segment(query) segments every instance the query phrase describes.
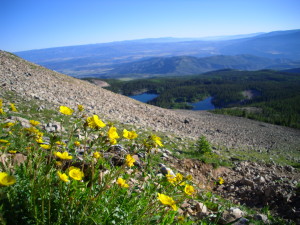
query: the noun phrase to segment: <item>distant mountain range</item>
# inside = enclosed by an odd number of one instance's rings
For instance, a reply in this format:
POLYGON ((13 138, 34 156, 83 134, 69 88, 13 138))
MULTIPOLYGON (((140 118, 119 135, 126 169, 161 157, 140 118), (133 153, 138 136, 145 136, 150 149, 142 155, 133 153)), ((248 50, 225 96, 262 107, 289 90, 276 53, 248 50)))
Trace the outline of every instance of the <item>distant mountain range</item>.
POLYGON ((217 37, 199 38, 166 38, 146 39, 108 43, 63 47, 17 52, 15 54, 21 57, 51 69, 76 77, 115 77, 128 75, 135 76, 156 74, 163 75, 168 74, 181 75, 199 73, 219 69, 228 68, 250 70, 267 68, 284 69, 289 69, 299 67, 300 55, 300 30, 291 30, 287 31, 276 31, 268 33, 263 33, 217 37))
POLYGON ((296 62, 288 59, 273 59, 248 55, 238 55, 234 56, 218 55, 219 56, 202 57, 202 58, 190 56, 159 57, 148 59, 145 60, 117 65, 105 75, 104 73, 101 77, 121 77, 125 76, 138 77, 138 76, 143 77, 166 75, 185 75, 198 74, 210 71, 226 69, 251 70, 270 69, 282 70, 288 68, 300 67, 300 61, 296 62))

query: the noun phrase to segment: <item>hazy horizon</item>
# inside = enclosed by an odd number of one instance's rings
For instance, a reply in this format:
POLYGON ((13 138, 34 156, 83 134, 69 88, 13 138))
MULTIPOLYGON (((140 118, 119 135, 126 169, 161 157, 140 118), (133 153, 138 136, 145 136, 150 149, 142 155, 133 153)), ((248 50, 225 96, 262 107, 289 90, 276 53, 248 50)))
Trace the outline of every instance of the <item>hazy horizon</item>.
POLYGON ((153 38, 163 38, 167 37, 180 38, 199 38, 219 36, 239 35, 274 31, 299 29, 300 14, 298 12, 300 8, 300 0, 254 0, 250 1, 230 0, 226 1, 218 0, 207 1, 195 0, 155 0, 148 2, 133 0, 124 1, 114 0, 109 2, 100 0, 78 1, 67 0, 63 1, 55 0, 49 1, 27 0, 29 1, 13 0, 11 1, 1 1, 0 6, 0 16, 1 24, 0 49, 13 52, 58 47, 115 42, 120 41, 153 38))

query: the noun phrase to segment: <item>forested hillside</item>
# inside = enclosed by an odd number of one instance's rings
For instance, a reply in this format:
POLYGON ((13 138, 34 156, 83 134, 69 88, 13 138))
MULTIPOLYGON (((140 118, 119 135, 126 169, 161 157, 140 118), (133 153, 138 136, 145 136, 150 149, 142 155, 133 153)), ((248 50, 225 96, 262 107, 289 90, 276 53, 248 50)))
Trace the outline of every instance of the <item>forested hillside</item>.
POLYGON ((178 108, 191 109, 190 103, 201 100, 209 96, 213 96, 213 104, 217 107, 222 109, 215 110, 215 112, 241 116, 264 121, 271 123, 298 128, 300 128, 300 74, 295 73, 279 72, 270 70, 252 71, 222 70, 198 75, 181 78, 177 77, 167 78, 160 78, 142 79, 129 81, 109 80, 105 80, 111 85, 108 89, 127 96, 143 92, 159 94, 159 96, 147 103, 166 108, 178 108), (246 110, 250 106, 257 110, 246 110))

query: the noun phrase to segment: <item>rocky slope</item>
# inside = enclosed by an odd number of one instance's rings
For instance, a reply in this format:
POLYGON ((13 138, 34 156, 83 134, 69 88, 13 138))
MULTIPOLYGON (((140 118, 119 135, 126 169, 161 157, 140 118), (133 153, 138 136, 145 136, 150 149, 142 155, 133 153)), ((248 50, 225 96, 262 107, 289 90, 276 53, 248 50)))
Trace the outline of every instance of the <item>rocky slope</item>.
MULTIPOLYGON (((292 150, 299 158, 300 144, 300 131, 293 129, 235 117, 214 114, 202 111, 168 110, 141 103, 127 97, 116 94, 101 88, 96 85, 48 70, 19 58, 9 53, 0 51, 0 97, 7 90, 12 91, 27 99, 35 98, 48 106, 56 107, 60 105, 66 105, 74 108, 78 104, 82 104, 91 113, 95 113, 106 119, 132 124, 140 128, 147 128, 152 130, 166 132, 168 136, 175 135, 179 137, 194 138, 204 135, 213 143, 246 151, 255 149, 258 153, 276 149, 287 151, 292 150)), ((253 162, 234 162, 233 169, 221 167, 214 169, 212 165, 204 164, 198 160, 192 159, 178 159, 171 152, 164 150, 163 157, 168 166, 184 174, 192 174, 198 186, 206 190, 213 188, 215 192, 237 203, 260 208, 267 205, 279 215, 285 218, 300 222, 299 211, 299 198, 297 186, 300 176, 298 170, 290 166, 281 166, 270 163, 266 165, 253 162), (221 176, 225 179, 225 184, 215 186, 216 179, 221 176)), ((192 215, 198 213, 191 203, 181 207, 192 215)), ((200 216, 209 216, 209 211, 201 212, 200 216)))
POLYGON ((78 104, 83 104, 90 113, 95 113, 105 119, 119 121, 123 123, 133 124, 141 128, 149 128, 155 131, 160 131, 184 137, 196 138, 204 134, 212 143, 229 147, 237 147, 261 149, 287 149, 300 150, 300 131, 284 127, 254 121, 246 119, 222 115, 216 115, 208 112, 198 111, 177 111, 164 109, 138 102, 127 97, 119 95, 103 89, 93 84, 64 75, 44 68, 28 62, 12 54, 0 50, 0 81, 1 91, 8 90, 13 91, 26 98, 33 98, 51 103, 53 106, 66 105, 74 108, 78 104))

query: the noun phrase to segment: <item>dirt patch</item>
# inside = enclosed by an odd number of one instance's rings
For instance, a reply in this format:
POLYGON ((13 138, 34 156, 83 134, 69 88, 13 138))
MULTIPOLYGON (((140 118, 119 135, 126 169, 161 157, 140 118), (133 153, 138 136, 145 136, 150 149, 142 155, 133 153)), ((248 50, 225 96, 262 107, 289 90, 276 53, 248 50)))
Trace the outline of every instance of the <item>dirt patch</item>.
POLYGON ((95 79, 91 79, 91 82, 100 87, 109 87, 110 85, 106 82, 101 80, 95 79))

